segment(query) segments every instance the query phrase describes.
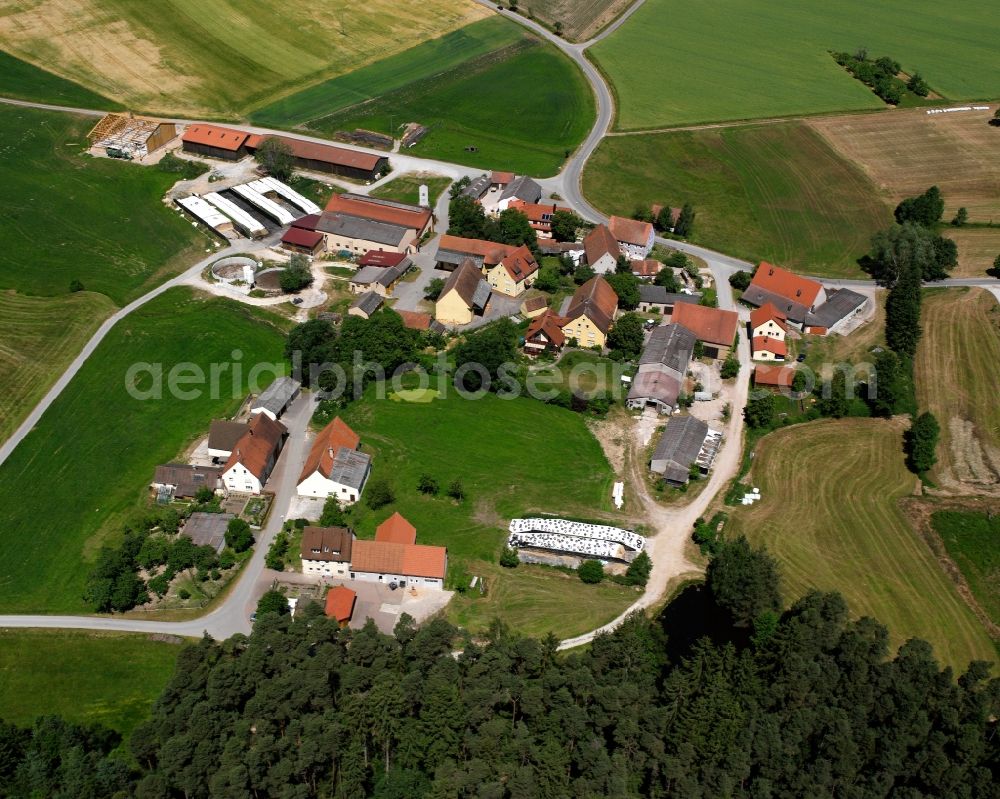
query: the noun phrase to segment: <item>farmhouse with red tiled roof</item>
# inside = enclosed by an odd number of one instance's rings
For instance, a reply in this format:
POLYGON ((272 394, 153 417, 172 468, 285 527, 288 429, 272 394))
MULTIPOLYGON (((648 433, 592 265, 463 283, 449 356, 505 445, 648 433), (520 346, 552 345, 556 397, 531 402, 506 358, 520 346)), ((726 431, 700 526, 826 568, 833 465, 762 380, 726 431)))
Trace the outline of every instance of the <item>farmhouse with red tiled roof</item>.
POLYGON ((352 504, 359 499, 372 467, 370 456, 357 450, 361 439, 341 418, 337 417, 318 433, 312 444, 299 479, 297 492, 300 496, 326 498, 335 496, 342 505, 352 504))
POLYGON ((761 261, 750 284, 741 297, 742 301, 754 306, 761 307, 770 303, 790 322, 799 327, 805 322, 807 316, 826 301, 826 293, 824 287, 817 281, 797 275, 780 267, 761 261))
POLYGON ((646 259, 653 247, 655 234, 652 223, 615 216, 611 216, 609 222, 609 228, 624 254, 631 260, 646 259))
POLYGON ((352 547, 351 578, 356 580, 411 587, 423 587, 443 589, 447 566, 447 548, 416 544, 416 529, 403 517, 397 513, 379 526, 374 540, 355 540, 352 547))
POLYGON ((288 434, 286 426, 264 413, 259 413, 252 416, 245 432, 234 444, 230 455, 223 469, 223 482, 229 492, 260 494, 273 469, 288 434))
POLYGON ((535 355, 545 351, 558 351, 565 345, 566 337, 562 327, 567 321, 550 310, 546 310, 542 315, 533 319, 525 332, 525 339, 524 350, 526 354, 535 355))
POLYGON ((723 359, 727 357, 734 342, 739 324, 738 314, 734 311, 712 308, 692 303, 681 302, 674 305, 670 320, 672 324, 679 324, 690 330, 703 345, 705 355, 712 358, 723 359))
POLYGON ((583 240, 584 251, 587 264, 598 274, 606 274, 614 272, 621 252, 618 242, 607 225, 599 224, 592 229, 583 240))

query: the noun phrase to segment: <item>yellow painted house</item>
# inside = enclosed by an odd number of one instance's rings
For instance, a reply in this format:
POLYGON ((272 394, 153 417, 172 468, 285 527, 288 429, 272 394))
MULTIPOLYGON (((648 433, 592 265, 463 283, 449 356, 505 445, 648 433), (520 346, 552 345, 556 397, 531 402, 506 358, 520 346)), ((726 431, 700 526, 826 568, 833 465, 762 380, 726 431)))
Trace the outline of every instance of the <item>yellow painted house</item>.
POLYGON ((528 247, 523 245, 508 253, 496 264, 490 267, 484 264, 484 272, 492 289, 508 296, 516 297, 521 295, 528 288, 533 285, 537 276, 538 266, 528 247))
POLYGON ((444 325, 461 326, 469 324, 477 316, 481 316, 485 310, 491 295, 490 285, 483 277, 482 272, 471 259, 466 259, 450 275, 435 305, 435 319, 444 325))
POLYGON ((567 309, 566 320, 562 328, 567 339, 575 339, 578 346, 585 347, 597 346, 604 347, 618 307, 618 297, 608 282, 599 276, 595 276, 579 287, 574 294, 567 309))

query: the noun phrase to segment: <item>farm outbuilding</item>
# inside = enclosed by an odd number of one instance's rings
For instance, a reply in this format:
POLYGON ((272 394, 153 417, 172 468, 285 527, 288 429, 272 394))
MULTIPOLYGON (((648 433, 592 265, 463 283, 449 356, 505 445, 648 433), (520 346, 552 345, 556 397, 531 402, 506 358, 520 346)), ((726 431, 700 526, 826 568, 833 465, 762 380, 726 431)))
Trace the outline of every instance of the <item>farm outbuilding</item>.
POLYGON ((388 158, 384 155, 374 154, 346 148, 305 141, 300 139, 280 136, 270 137, 252 135, 247 138, 246 147, 251 154, 259 148, 267 138, 275 138, 289 146, 296 167, 303 169, 333 174, 370 182, 376 180, 387 170, 388 158))
POLYGON ((187 126, 182 137, 182 148, 185 152, 224 160, 235 161, 240 160, 248 154, 247 141, 249 134, 233 129, 213 125, 201 124, 187 126))
POLYGON ((87 134, 92 146, 105 148, 111 155, 114 151, 134 158, 141 158, 165 145, 177 135, 174 123, 142 117, 137 117, 131 114, 108 113, 87 134))
POLYGON ((325 250, 325 238, 321 232, 311 231, 295 227, 291 227, 281 238, 281 248, 294 252, 310 255, 315 255, 325 250))

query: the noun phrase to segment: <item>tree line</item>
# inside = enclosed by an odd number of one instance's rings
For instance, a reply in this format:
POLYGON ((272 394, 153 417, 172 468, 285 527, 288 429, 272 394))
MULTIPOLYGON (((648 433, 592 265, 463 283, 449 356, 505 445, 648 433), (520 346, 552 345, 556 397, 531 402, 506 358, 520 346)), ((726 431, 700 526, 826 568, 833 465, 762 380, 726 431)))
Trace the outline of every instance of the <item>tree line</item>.
POLYGON ((772 556, 740 539, 723 542, 710 563, 706 584, 685 589, 656 620, 636 615, 586 648, 559 654, 555 638, 522 637, 497 622, 477 641, 438 618, 418 628, 404 615, 390 636, 369 624, 360 630, 341 629, 315 604, 302 605, 293 619, 280 596, 258 614, 253 633, 218 642, 207 637, 181 651, 171 681, 128 743, 132 761, 110 755, 117 741, 113 734, 48 718, 28 730, 0 723, 0 795, 19 797, 172 799, 299 797, 402 799, 609 797, 666 799, 712 797, 997 797, 1000 793, 1000 684, 984 662, 971 663, 959 677, 936 662, 929 644, 912 639, 891 654, 887 630, 872 618, 854 619, 840 594, 811 592, 786 608, 782 606, 780 576, 772 556))

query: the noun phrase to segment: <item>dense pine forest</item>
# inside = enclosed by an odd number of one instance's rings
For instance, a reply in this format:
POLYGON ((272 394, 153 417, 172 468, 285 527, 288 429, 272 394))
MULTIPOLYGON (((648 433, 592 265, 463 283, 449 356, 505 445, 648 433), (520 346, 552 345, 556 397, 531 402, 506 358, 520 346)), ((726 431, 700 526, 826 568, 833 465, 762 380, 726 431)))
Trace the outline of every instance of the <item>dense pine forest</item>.
POLYGON ((638 616, 581 652, 556 653, 556 641, 518 637, 497 623, 486 642, 467 642, 443 620, 416 628, 404 618, 390 637, 369 626, 360 631, 341 630, 312 605, 294 618, 261 613, 252 635, 219 642, 206 639, 183 650, 170 684, 125 748, 107 731, 79 728, 53 718, 40 719, 31 731, 0 724, 0 795, 19 797, 137 797, 144 799, 219 797, 482 798, 573 797, 900 797, 1000 797, 1000 682, 979 662, 958 677, 937 665, 926 642, 912 641, 890 654, 886 630, 872 619, 852 620, 840 595, 811 593, 779 613, 776 569, 769 557, 737 541, 724 544, 710 567, 706 585, 687 588, 656 621, 638 616))

